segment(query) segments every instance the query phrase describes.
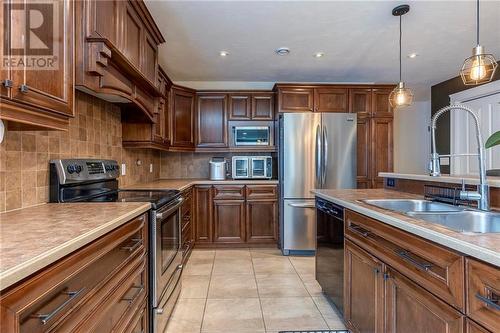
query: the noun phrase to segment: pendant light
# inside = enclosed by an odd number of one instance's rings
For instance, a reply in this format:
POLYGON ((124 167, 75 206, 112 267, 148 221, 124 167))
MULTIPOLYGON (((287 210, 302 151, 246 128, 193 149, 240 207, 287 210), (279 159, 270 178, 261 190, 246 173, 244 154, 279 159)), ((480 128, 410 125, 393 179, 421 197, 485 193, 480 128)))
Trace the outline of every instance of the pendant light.
POLYGON ((389 96, 389 102, 392 107, 397 108, 411 105, 413 98, 413 94, 410 89, 405 87, 405 84, 402 80, 402 59, 401 55, 402 51, 402 16, 410 11, 410 5, 401 5, 396 7, 392 11, 392 15, 399 16, 400 21, 399 24, 399 82, 397 86, 391 93, 389 96))
POLYGON ((479 0, 477 0, 476 5, 476 42, 477 46, 473 48, 472 55, 464 61, 460 74, 465 85, 476 85, 489 82, 491 81, 498 66, 493 55, 491 54, 486 54, 484 48, 480 45, 479 40, 479 0))

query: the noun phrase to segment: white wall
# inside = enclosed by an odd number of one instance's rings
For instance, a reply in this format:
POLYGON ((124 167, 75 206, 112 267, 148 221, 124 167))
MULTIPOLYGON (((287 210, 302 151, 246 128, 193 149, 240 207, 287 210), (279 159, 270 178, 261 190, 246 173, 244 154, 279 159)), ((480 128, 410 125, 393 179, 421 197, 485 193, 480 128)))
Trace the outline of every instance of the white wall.
POLYGON ((394 112, 394 172, 407 173, 428 174, 427 169, 430 151, 430 135, 428 128, 431 117, 431 105, 430 101, 418 101, 413 103, 410 107, 399 109, 394 112))

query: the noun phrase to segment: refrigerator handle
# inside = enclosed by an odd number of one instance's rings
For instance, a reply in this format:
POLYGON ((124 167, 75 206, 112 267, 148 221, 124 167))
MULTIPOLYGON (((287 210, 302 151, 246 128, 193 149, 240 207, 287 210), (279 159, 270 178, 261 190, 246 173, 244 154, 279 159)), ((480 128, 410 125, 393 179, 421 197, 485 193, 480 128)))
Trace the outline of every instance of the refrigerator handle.
POLYGON ((316 136, 315 157, 315 171, 316 175, 315 182, 315 187, 317 188, 321 188, 322 182, 321 183, 322 171, 322 151, 321 132, 321 128, 319 124, 316 129, 316 136))
POLYGON ((323 160, 322 167, 322 176, 321 180, 322 184, 321 183, 322 187, 325 185, 326 181, 327 174, 328 158, 328 135, 326 126, 324 126, 323 129, 323 139, 322 137, 323 145, 323 149, 322 156, 323 160))

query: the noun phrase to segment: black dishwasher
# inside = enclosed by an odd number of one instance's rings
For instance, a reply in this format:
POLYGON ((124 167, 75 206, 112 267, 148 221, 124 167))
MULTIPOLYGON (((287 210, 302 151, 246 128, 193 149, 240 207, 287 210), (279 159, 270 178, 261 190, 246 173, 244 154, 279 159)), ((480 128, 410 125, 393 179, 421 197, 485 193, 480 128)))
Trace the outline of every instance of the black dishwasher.
POLYGON ((317 235, 316 266, 316 279, 322 288, 323 292, 336 307, 342 315, 343 313, 343 282, 344 260, 344 222, 343 218, 344 214, 343 208, 330 202, 317 198, 316 203, 317 235))

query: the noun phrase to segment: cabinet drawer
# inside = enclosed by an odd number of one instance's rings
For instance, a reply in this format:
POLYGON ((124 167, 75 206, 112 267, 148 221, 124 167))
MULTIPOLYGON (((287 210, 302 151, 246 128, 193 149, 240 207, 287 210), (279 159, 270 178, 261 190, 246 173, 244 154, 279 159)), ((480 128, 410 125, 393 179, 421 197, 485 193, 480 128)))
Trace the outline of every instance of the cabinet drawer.
POLYGON ((345 233, 347 237, 408 277, 426 289, 456 308, 465 311, 465 304, 464 257, 459 254, 431 242, 427 241, 368 217, 346 210, 345 221, 345 233))
POLYGON ((500 269, 480 262, 472 259, 468 258, 466 263, 467 277, 467 315, 488 329, 494 332, 500 332, 500 269))
POLYGON ((215 191, 214 199, 244 199, 245 197, 245 185, 217 185, 219 186, 214 186, 214 193, 215 191))
POLYGON ((93 298, 104 296, 97 292, 139 255, 144 255, 147 231, 145 226, 146 216, 143 215, 106 235, 49 267, 32 278, 5 293, 0 299, 2 319, 6 319, 1 326, 2 331, 35 332, 47 331, 47 329, 69 322, 79 323, 74 317, 76 312, 81 313, 82 317, 94 309, 85 305, 93 298))
POLYGON ((246 193, 247 199, 276 199, 277 197, 277 186, 275 185, 247 185, 246 188, 246 193))

